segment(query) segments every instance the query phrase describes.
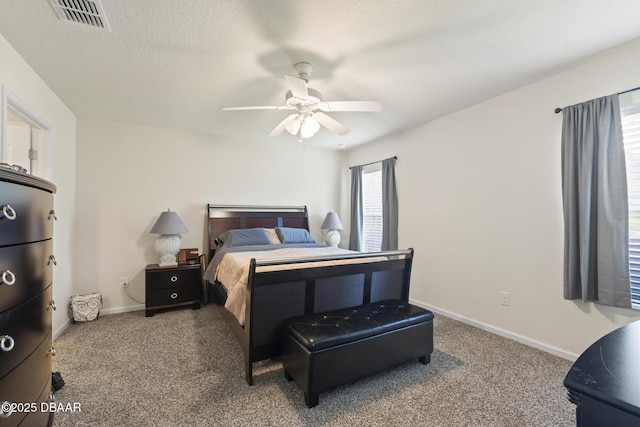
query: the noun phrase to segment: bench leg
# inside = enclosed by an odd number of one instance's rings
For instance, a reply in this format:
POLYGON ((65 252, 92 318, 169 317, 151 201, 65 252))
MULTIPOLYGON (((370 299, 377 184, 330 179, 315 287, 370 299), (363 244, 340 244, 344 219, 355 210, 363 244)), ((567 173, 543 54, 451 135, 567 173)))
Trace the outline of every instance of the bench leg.
POLYGON ((305 402, 308 408, 312 408, 318 405, 319 399, 319 395, 316 393, 309 393, 305 392, 305 402))
POLYGON ((426 355, 419 358, 418 360, 422 363, 426 365, 426 364, 430 363, 431 355, 429 354, 430 355, 426 355))

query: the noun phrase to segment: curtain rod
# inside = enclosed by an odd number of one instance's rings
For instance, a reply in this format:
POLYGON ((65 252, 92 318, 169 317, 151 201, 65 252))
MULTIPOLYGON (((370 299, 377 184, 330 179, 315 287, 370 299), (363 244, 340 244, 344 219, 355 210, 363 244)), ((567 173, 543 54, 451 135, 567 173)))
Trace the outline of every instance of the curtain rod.
MULTIPOLYGON (((620 95, 630 92, 637 91, 635 90, 640 90, 640 87, 636 87, 622 92, 617 93, 620 95)), ((561 112, 564 110, 561 108, 556 108, 554 111, 556 114, 561 112)))
MULTIPOLYGON (((367 163, 360 165, 356 165, 359 166, 365 166, 373 164, 382 162, 383 161, 388 159, 383 159, 384 160, 376 161, 375 161, 367 163)), ((390 158, 392 158, 396 160, 397 160, 397 155, 390 158)), ((353 169, 351 168, 356 166, 350 166, 349 169, 353 169)))

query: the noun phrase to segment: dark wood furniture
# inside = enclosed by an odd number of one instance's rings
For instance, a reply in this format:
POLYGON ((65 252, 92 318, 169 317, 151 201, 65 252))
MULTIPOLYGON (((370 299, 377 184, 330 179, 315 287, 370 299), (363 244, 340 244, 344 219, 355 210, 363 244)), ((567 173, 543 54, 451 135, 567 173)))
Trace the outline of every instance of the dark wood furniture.
POLYGON ((9 412, 4 405, 0 410, 0 426, 26 425, 31 426, 43 426, 52 422, 53 414, 41 410, 41 404, 51 398, 52 357, 55 352, 52 346, 52 310, 56 308, 52 298, 52 267, 55 263, 52 241, 55 216, 53 209, 53 195, 57 188, 51 183, 29 175, 0 168, 0 403, 8 403, 9 412), (28 408, 23 403, 30 403, 28 408))
POLYGON ((287 227, 309 229, 308 222, 308 212, 306 206, 267 206, 233 205, 221 205, 207 204, 208 253, 209 255, 208 260, 212 260, 216 247, 215 240, 219 235, 228 230, 234 229, 287 227))
MULTIPOLYGON (((407 250, 354 254, 330 257, 264 261, 251 260, 246 295, 244 325, 240 324, 231 312, 222 309, 223 318, 242 348, 244 354, 246 382, 253 385, 253 363, 282 354, 282 346, 285 320, 297 316, 355 306, 387 299, 400 299, 407 302, 413 254, 412 248, 407 250), (282 266, 309 263, 310 267, 273 271, 259 271, 262 266, 282 266), (328 266, 312 266, 315 262, 347 260, 354 263, 328 266), (376 257, 383 260, 367 260, 376 257)), ((233 229, 262 227, 269 228, 278 226, 304 228, 308 229, 307 207, 249 206, 222 206, 209 204, 207 211, 209 253, 211 258, 215 251, 215 239, 226 230, 233 229)), ((212 283, 210 292, 219 303, 226 301, 226 292, 220 283, 212 283)))
POLYGON ((173 267, 161 267, 156 264, 147 265, 145 272, 145 317, 153 316, 157 310, 185 306, 192 306, 193 309, 199 309, 201 303, 202 281, 202 273, 200 263, 194 264, 179 264, 173 267))
POLYGON ((433 314, 429 311, 400 300, 387 300, 379 302, 365 304, 355 307, 297 317, 286 321, 284 347, 282 359, 286 380, 294 380, 303 391, 306 405, 310 408, 318 405, 319 393, 341 386, 408 361, 417 359, 424 364, 429 364, 433 347, 433 314))
POLYGON ((568 391, 569 400, 576 405, 576 419, 578 427, 614 426, 619 427, 640 425, 640 321, 634 321, 604 336, 593 344, 578 358, 565 377, 564 384, 568 391))

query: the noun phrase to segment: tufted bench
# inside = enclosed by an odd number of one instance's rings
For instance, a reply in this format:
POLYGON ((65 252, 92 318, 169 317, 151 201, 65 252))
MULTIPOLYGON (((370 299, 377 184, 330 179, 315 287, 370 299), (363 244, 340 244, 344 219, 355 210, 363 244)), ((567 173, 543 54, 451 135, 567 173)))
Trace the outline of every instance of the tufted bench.
POLYGON ((416 358, 424 364, 430 363, 430 356, 433 350, 433 314, 429 311, 400 300, 386 300, 345 309, 296 317, 286 321, 283 354, 283 362, 285 377, 289 380, 295 380, 304 393, 306 405, 310 408, 317 405, 319 393, 354 381, 416 358))

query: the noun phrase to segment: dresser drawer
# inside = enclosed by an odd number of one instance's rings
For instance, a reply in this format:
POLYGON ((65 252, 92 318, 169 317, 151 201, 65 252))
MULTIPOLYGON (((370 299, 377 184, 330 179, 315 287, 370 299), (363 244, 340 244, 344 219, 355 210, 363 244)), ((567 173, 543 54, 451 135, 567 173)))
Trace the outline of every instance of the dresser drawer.
POLYGON ((52 317, 49 302, 52 298, 51 291, 51 285, 45 291, 25 302, 5 312, 0 315, 0 338, 4 336, 4 342, 0 341, 0 378, 2 378, 23 360, 50 334, 52 325, 52 317))
MULTIPOLYGON (((45 381, 51 382, 51 375, 52 357, 49 351, 51 347, 51 334, 48 334, 44 341, 39 345, 33 353, 12 371, 0 380, 0 403, 4 402, 15 403, 33 403, 38 401, 42 392, 42 388, 45 381)), ((0 419, 0 425, 4 426, 14 426, 19 424, 25 417, 27 413, 12 413, 9 417, 0 419)))
POLYGON ((51 238, 53 234, 54 215, 52 211, 53 207, 53 194, 48 192, 27 186, 6 182, 0 182, 0 246, 37 241, 51 238))
POLYGON ((49 400, 51 393, 51 382, 49 377, 43 386, 43 389, 40 396, 35 402, 37 410, 34 412, 27 413, 20 426, 31 427, 42 426, 40 427, 50 426, 53 420, 54 412, 50 412, 48 407, 44 408, 46 410, 42 411, 43 408, 42 403, 51 401, 49 400))
POLYGON ((0 276, 5 275, 5 281, 14 282, 11 286, 3 282, 0 277, 0 313, 5 311, 25 301, 38 294, 52 283, 52 263, 49 259, 53 249, 52 240, 46 240, 41 242, 4 247, 0 247, 0 276))

